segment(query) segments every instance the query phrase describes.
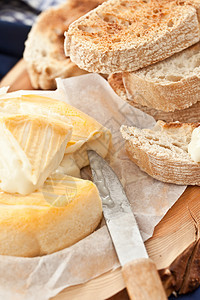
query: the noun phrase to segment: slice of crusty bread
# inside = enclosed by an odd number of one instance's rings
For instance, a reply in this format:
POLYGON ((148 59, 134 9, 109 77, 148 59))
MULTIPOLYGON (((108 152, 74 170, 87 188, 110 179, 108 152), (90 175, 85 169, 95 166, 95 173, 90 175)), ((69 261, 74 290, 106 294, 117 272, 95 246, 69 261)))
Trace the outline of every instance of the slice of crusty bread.
POLYGON ((80 75, 86 73, 85 71, 81 70, 65 56, 63 47, 64 41, 64 31, 68 28, 69 24, 103 2, 105 0, 69 0, 57 7, 51 8, 40 14, 32 28, 25 44, 24 58, 27 63, 27 67, 33 88, 52 89, 56 88, 55 78, 59 77, 63 78, 80 75))
POLYGON ((200 101, 185 109, 180 110, 176 110, 173 112, 166 112, 145 106, 143 106, 140 104, 135 102, 133 97, 133 100, 129 100, 123 83, 122 77, 122 73, 116 73, 118 74, 113 74, 109 75, 108 80, 109 84, 120 98, 126 101, 131 105, 139 109, 152 116, 153 116, 156 121, 161 120, 168 122, 178 121, 181 122, 199 122, 200 118, 200 101))
POLYGON ((200 42, 191 47, 180 52, 163 61, 134 72, 128 73, 129 72, 123 73, 123 80, 127 93, 129 99, 142 105, 152 108, 159 109, 166 112, 184 109, 189 107, 200 100, 200 42))
POLYGON ((139 166, 144 171, 156 179, 161 181, 183 185, 200 185, 200 164, 193 161, 188 152, 188 144, 190 143, 192 132, 196 127, 200 126, 200 123, 166 123, 162 121, 158 121, 154 129, 141 129, 132 127, 122 126, 121 131, 123 137, 126 141, 126 149, 131 160, 139 166))
POLYGON ((198 18, 200 5, 200 0, 115 0, 111 0, 104 3, 70 25, 68 30, 65 34, 65 52, 67 56, 81 68, 89 71, 101 73, 116 73, 122 71, 134 71, 164 59, 182 50, 187 48, 200 40, 200 35, 198 18))

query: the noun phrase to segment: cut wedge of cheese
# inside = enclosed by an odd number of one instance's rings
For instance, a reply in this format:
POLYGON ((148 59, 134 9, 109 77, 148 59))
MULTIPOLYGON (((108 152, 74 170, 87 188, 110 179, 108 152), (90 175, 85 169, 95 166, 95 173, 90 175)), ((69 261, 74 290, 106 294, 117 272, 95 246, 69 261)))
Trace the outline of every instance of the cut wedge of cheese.
POLYGON ((90 181, 80 179, 55 173, 46 180, 42 188, 28 195, 24 196, 17 194, 9 194, 4 192, 0 192, 0 207, 1 211, 0 218, 0 255, 5 255, 31 257, 53 253, 54 252, 70 246, 93 232, 101 220, 102 214, 102 206, 98 191, 95 185, 90 181))
POLYGON ((100 155, 104 157, 107 155, 111 141, 111 135, 110 131, 95 120, 89 116, 68 104, 67 103, 50 98, 36 95, 23 95, 19 97, 16 97, 16 92, 14 92, 15 97, 12 98, 12 93, 8 93, 5 97, 0 97, 0 115, 11 114, 38 114, 48 116, 52 118, 58 119, 71 124, 73 127, 72 137, 66 147, 64 159, 59 170, 73 176, 79 176, 81 168, 89 164, 87 153, 87 149, 95 150, 100 155), (70 161, 70 167, 68 166, 70 161))
POLYGON ((0 117, 0 188, 6 192, 13 193, 27 194, 32 192, 42 186, 47 177, 58 167, 64 155, 67 144, 71 137, 73 127, 65 122, 48 117, 39 115, 12 115, 8 116, 0 117))

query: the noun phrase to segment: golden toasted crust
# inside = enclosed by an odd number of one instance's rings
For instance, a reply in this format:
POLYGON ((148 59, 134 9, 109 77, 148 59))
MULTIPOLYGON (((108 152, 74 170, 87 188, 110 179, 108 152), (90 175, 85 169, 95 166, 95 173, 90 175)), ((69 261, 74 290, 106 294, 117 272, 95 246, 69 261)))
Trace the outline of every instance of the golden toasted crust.
POLYGON ((163 129, 176 129, 174 130, 181 128, 184 130, 185 128, 190 127, 192 131, 196 128, 200 126, 200 123, 186 123, 174 122, 170 122, 168 123, 162 122, 162 125, 163 129))
POLYGON ((51 8, 40 14, 32 28, 25 44, 26 45, 24 54, 24 58, 27 63, 27 67, 33 88, 52 89, 56 88, 55 78, 59 77, 63 78, 80 75, 86 73, 85 71, 79 69, 70 59, 65 57, 63 43, 64 45, 64 32, 72 22, 103 2, 103 0, 70 0, 65 3, 55 8, 51 8))
POLYGON ((132 99, 134 100, 129 100, 123 83, 122 77, 122 73, 118 73, 116 74, 111 74, 108 79, 108 81, 111 86, 118 96, 122 99, 126 101, 131 105, 139 109, 152 116, 153 116, 156 121, 161 120, 163 120, 167 122, 179 121, 180 122, 198 122, 200 119, 200 101, 185 109, 180 110, 176 110, 173 112, 166 112, 145 106, 143 106, 140 104, 135 102, 133 97, 132 99))
POLYGON ((199 2, 194 3, 186 1, 166 0, 155 0, 147 1, 139 0, 135 1, 127 0, 111 0, 98 7, 70 25, 66 33, 65 46, 65 53, 70 56, 71 60, 76 63, 79 67, 89 71, 104 73, 110 73, 124 71, 133 71, 161 60, 192 45, 200 39, 198 19, 198 14, 197 10, 200 6, 199 2))

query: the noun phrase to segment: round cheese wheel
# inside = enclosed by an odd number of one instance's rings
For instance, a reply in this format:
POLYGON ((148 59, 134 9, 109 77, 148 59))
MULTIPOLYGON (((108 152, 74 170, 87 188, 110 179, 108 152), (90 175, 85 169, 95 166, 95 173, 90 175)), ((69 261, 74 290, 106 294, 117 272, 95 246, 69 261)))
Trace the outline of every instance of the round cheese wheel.
POLYGON ((77 242, 93 232, 101 220, 102 214, 102 206, 98 191, 95 185, 90 181, 80 179, 56 173, 46 180, 42 188, 30 194, 25 196, 17 194, 11 194, 3 192, 0 193, 0 255, 5 255, 31 257, 42 255, 49 254, 67 247, 77 242))

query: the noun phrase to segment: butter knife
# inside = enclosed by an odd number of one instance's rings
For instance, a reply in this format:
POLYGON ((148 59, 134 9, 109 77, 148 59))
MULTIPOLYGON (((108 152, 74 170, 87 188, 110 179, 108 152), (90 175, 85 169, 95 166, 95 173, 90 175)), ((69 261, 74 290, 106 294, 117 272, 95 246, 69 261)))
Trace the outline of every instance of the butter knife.
POLYGON ((106 223, 116 251, 120 263, 122 267, 122 273, 124 280, 130 299, 137 300, 163 300, 167 299, 165 292, 154 262, 149 258, 137 224, 126 195, 121 183, 117 176, 105 160, 92 150, 88 150, 88 155, 92 172, 93 180, 97 187, 102 200, 103 212, 106 223))

